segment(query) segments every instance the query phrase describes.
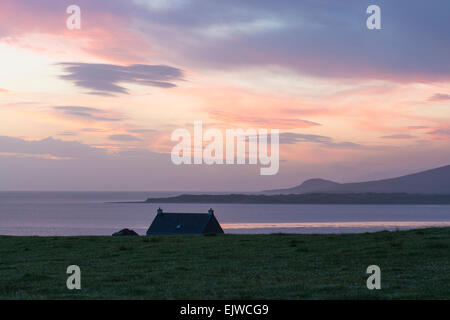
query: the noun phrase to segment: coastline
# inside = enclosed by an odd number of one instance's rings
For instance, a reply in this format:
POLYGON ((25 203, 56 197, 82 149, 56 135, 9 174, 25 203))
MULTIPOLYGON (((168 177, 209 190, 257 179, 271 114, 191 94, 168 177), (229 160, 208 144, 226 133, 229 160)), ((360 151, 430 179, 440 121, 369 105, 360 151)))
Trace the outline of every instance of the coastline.
POLYGON ((425 205, 450 205, 450 195, 446 194, 419 194, 397 193, 308 193, 306 194, 281 194, 277 195, 255 194, 221 194, 217 195, 211 194, 185 194, 168 197, 158 197, 148 198, 144 201, 139 201, 111 202, 114 203, 178 203, 201 203, 234 204, 335 204, 354 204, 393 205, 397 204, 402 205, 425 205))

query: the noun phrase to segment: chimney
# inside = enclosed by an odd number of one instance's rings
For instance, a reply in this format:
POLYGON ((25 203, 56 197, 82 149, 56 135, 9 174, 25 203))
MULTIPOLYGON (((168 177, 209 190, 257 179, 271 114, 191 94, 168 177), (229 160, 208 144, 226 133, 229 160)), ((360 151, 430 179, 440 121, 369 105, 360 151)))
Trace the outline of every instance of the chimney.
POLYGON ((213 215, 214 215, 214 211, 211 207, 208 211, 208 214, 213 215))
POLYGON ((159 215, 163 214, 163 210, 159 207, 157 210, 157 214, 159 215))

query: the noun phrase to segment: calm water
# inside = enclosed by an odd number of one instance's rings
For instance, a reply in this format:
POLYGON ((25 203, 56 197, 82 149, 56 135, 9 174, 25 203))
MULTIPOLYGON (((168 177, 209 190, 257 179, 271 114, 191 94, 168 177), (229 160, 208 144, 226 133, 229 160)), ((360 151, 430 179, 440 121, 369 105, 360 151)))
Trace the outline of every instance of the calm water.
MULTIPOLYGON (((283 232, 306 233, 340 233, 417 228, 432 226, 450 226, 450 205, 275 205, 215 204, 160 204, 164 210, 170 212, 207 212, 209 207, 213 207, 217 218, 227 233, 264 233, 283 232)), ((107 203, 113 201, 141 201, 148 197, 156 197, 173 195, 177 193, 137 192, 0 192, 0 235, 109 235, 123 228, 131 228, 143 235, 156 214, 157 204, 123 204, 107 203)))

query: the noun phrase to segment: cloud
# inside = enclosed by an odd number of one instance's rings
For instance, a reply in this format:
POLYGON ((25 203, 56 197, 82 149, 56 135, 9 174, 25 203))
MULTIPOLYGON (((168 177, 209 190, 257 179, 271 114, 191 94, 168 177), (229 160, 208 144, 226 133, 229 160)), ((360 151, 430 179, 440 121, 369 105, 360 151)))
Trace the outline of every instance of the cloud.
POLYGON ((32 101, 15 101, 17 102, 6 103, 8 104, 3 104, 3 106, 19 107, 24 106, 28 106, 41 104, 40 102, 32 101))
POLYGON ((449 94, 445 94, 437 93, 436 94, 430 97, 429 100, 430 101, 446 101, 450 100, 450 96, 449 94))
MULTIPOLYGON (((131 190, 186 190, 195 191, 202 190, 217 191, 232 187, 233 190, 259 190, 265 178, 259 175, 259 168, 255 166, 217 166, 213 168, 207 165, 199 166, 177 166, 172 163, 170 154, 163 154, 141 149, 131 149, 126 151, 110 153, 98 148, 77 142, 69 142, 50 138, 32 141, 26 141, 22 139, 0 136, 0 169, 1 173, 0 190, 114 190, 118 191, 131 190)), ((133 200, 143 200, 147 196, 144 191, 141 199, 133 200)))
POLYGON ((433 130, 427 133, 430 134, 428 135, 434 136, 438 138, 445 139, 449 139, 450 137, 450 128, 440 128, 433 130))
MULTIPOLYGON (((0 9, 0 18, 3 23, 0 32, 0 37, 17 38, 37 31, 58 36, 65 39, 82 41, 81 50, 108 60, 130 63, 145 63, 156 58, 162 61, 179 61, 190 67, 201 66, 217 69, 277 65, 298 73, 324 77, 349 78, 373 78, 403 81, 432 80, 448 80, 450 76, 450 66, 448 62, 450 23, 448 16, 450 4, 447 0, 437 0, 430 2, 419 0, 376 1, 382 12, 382 30, 369 31, 365 24, 367 7, 372 3, 367 0, 350 0, 340 3, 329 1, 308 1, 286 0, 281 3, 270 0, 250 1, 233 0, 223 1, 176 0, 169 1, 151 0, 122 1, 118 0, 78 0, 78 4, 89 18, 83 19, 83 28, 77 32, 68 33, 63 19, 67 3, 50 0, 41 0, 38 5, 34 0, 3 0, 0 9), (426 26, 416 21, 427 21, 426 26), (198 12, 209 12, 200 16, 198 12)), ((106 91, 93 89, 92 94, 99 94, 106 91)), ((123 93, 124 87, 112 89, 123 93)))
POLYGON ((211 117, 224 122, 236 124, 243 124, 247 126, 255 126, 259 128, 295 129, 298 128, 307 128, 316 126, 320 126, 321 124, 312 121, 301 119, 289 118, 263 117, 259 117, 255 115, 247 116, 243 114, 238 114, 216 110, 207 110, 211 117))
POLYGON ((158 131, 154 129, 130 129, 126 131, 129 131, 127 132, 136 133, 154 133, 158 131))
POLYGON ((411 130, 418 130, 425 129, 429 129, 429 127, 427 126, 422 126, 418 125, 416 126, 410 126, 406 127, 406 129, 411 130))
POLYGON ((95 133, 99 132, 103 132, 107 131, 105 129, 93 128, 84 128, 80 130, 84 132, 95 133))
POLYGON ((309 134, 302 134, 289 132, 285 132, 280 134, 280 143, 285 144, 293 144, 301 142, 323 143, 330 143, 332 140, 332 138, 325 136, 309 134))
POLYGON ((52 108, 67 117, 72 117, 95 121, 99 121, 114 122, 123 120, 123 118, 114 117, 110 115, 106 112, 102 110, 96 108, 80 106, 56 106, 52 108))
POLYGON ((120 84, 127 83, 136 84, 145 86, 165 88, 172 88, 176 86, 173 82, 179 80, 183 80, 185 74, 180 69, 164 65, 148 65, 138 64, 127 66, 123 66, 107 64, 71 63, 59 63, 63 67, 67 74, 59 76, 62 79, 72 81, 76 86, 93 90, 87 93, 98 95, 110 95, 118 93, 124 94, 128 94, 128 90, 120 84))
POLYGON ((60 46, 68 50, 80 50, 92 56, 99 57, 115 63, 146 63, 152 50, 151 46, 145 35, 136 31, 132 26, 136 12, 137 7, 131 3, 126 3, 120 0, 77 0, 76 4, 81 7, 82 17, 82 30, 68 31, 65 20, 70 16, 65 12, 70 3, 64 1, 42 0, 38 3, 34 0, 1 0, 0 5, 0 19, 2 23, 0 29, 0 39, 31 50, 50 51, 54 49, 53 44, 48 45, 39 41, 30 43, 29 35, 42 35, 58 42, 58 51, 60 46))
POLYGON ((128 142, 134 141, 138 141, 142 140, 132 135, 124 134, 117 134, 115 135, 111 135, 108 137, 110 140, 117 141, 128 142))
POLYGON ((105 152, 99 149, 88 146, 75 141, 63 141, 50 137, 40 140, 33 140, 29 141, 18 138, 4 136, 0 136, 0 153, 20 154, 39 155, 50 155, 56 157, 67 157, 74 158, 82 156, 103 155, 105 152))
POLYGON ((311 161, 305 161, 304 157, 290 161, 281 160, 279 174, 268 179, 267 176, 259 176, 259 167, 246 165, 216 166, 201 165, 197 166, 177 166, 172 163, 169 155, 138 149, 112 153, 78 142, 63 141, 50 138, 32 141, 28 141, 17 138, 0 136, 0 190, 114 190, 118 191, 131 190, 139 190, 158 191, 162 190, 209 191, 248 191, 295 185, 309 178, 318 177, 345 182, 378 179, 402 175, 448 164, 450 148, 440 148, 436 154, 433 148, 426 146, 416 146, 396 149, 394 153, 378 150, 372 153, 366 152, 353 153, 351 158, 344 161, 336 161, 335 158, 322 155, 311 161), (36 155, 28 157, 22 155, 36 155))
POLYGON ((73 132, 62 132, 57 134, 59 135, 57 136, 74 136, 77 134, 73 132))
POLYGON ((450 44, 447 39, 450 32, 450 22, 447 14, 450 9, 450 3, 445 0, 435 0, 432 4, 419 0, 378 1, 382 14, 382 30, 371 31, 366 28, 366 10, 371 1, 350 0, 340 3, 329 1, 300 1, 292 0, 281 3, 267 0, 245 2, 238 0, 212 2, 190 0, 183 6, 174 6, 165 11, 144 7, 142 15, 150 21, 142 25, 142 29, 155 42, 179 58, 199 66, 213 68, 279 65, 298 73, 322 77, 384 79, 405 82, 421 80, 450 80, 450 67, 447 54, 450 50, 450 44), (195 12, 209 12, 200 18, 195 12), (428 21, 425 26, 416 21, 428 21))
POLYGON ((387 139, 411 139, 415 138, 414 136, 407 134, 395 134, 393 135, 388 135, 380 137, 380 138, 387 139))
POLYGON ((105 97, 113 97, 116 95, 106 92, 90 91, 86 93, 88 93, 88 94, 100 96, 105 97))
POLYGON ((122 156, 133 157, 145 157, 154 154, 153 152, 145 149, 127 149, 129 150, 124 150, 117 153, 122 156))
POLYGON ((325 147, 331 148, 354 149, 365 148, 362 145, 351 142, 335 142, 333 138, 325 136, 320 135, 308 134, 304 134, 288 132, 283 132, 285 133, 280 133, 280 144, 295 144, 304 142, 313 143, 319 144, 325 147))

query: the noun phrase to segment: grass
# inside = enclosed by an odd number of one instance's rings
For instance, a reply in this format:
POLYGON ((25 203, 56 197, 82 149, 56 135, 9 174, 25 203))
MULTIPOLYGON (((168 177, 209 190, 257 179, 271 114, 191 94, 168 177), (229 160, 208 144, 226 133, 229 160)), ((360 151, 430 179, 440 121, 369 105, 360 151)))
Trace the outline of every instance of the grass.
POLYGON ((450 299, 450 227, 415 230, 358 234, 320 235, 290 235, 286 234, 252 235, 118 237, 0 237, 0 299, 7 299, 450 299), (73 264, 80 265, 82 290, 67 290, 66 285, 66 267, 73 264), (366 286, 366 268, 373 264, 381 266, 381 290, 368 290, 366 286))

